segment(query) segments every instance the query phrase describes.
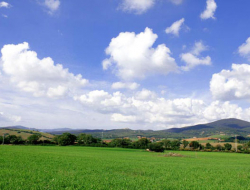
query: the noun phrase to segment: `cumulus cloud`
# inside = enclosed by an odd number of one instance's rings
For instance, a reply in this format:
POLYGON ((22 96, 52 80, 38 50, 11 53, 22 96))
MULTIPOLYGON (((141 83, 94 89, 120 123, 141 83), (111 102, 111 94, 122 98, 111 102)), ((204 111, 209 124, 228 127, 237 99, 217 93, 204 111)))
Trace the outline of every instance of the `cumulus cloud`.
POLYGON ((206 2, 207 6, 206 4, 206 10, 205 8, 204 12, 201 13, 200 18, 203 19, 208 19, 210 18, 215 19, 214 14, 217 8, 217 4, 216 4, 215 0, 207 0, 206 2))
POLYGON ((57 98, 73 94, 79 89, 86 85, 89 82, 85 79, 83 79, 81 75, 75 75, 71 73, 60 64, 55 65, 53 60, 49 57, 41 59, 38 58, 36 52, 29 50, 29 44, 25 42, 17 45, 5 45, 1 51, 2 55, 0 64, 4 73, 6 77, 9 77, 11 82, 17 86, 20 90, 31 93, 35 96, 44 96, 57 98))
POLYGON ((112 84, 111 88, 114 89, 128 89, 133 90, 137 89, 140 85, 134 82, 135 83, 126 83, 120 82, 116 82, 112 84))
POLYGON ((1 2, 0 3, 0 8, 4 7, 2 8, 8 8, 12 6, 8 3, 3 1, 1 2))
POLYGON ((204 57, 200 57, 200 54, 208 49, 207 46, 204 45, 202 41, 198 41, 200 42, 196 42, 193 48, 190 52, 181 54, 180 56, 182 61, 184 61, 186 64, 186 66, 182 66, 181 69, 185 71, 189 71, 191 69, 199 65, 211 65, 211 57, 209 56, 204 57))
POLYGON ((227 102, 213 101, 204 111, 204 117, 208 120, 213 121, 218 120, 224 118, 232 118, 245 119, 249 116, 250 116, 247 112, 247 110, 244 111, 242 108, 235 104, 230 104, 230 102, 226 101, 227 102))
POLYGON ((0 122, 7 121, 15 123, 21 121, 21 117, 19 116, 12 115, 8 114, 3 113, 5 112, 0 112, 0 122))
POLYGON ((128 116, 116 113, 114 113, 113 115, 112 113, 111 120, 112 121, 119 122, 132 123, 136 122, 136 117, 134 116, 128 115, 128 116))
POLYGON ((48 9, 50 14, 51 13, 52 13, 59 9, 60 4, 60 0, 45 0, 44 3, 44 4, 48 9))
POLYGON ((166 28, 165 32, 168 34, 172 34, 176 36, 179 36, 179 32, 181 28, 184 23, 185 19, 183 18, 173 23, 170 27, 166 28))
POLYGON ((250 36, 246 41, 246 42, 241 45, 238 49, 238 52, 241 56, 246 57, 249 59, 250 59, 250 36))
POLYGON ((151 91, 146 89, 142 89, 142 90, 137 92, 135 95, 136 99, 141 100, 151 100, 157 98, 157 97, 156 93, 155 93, 151 91))
POLYGON ((120 6, 121 9, 126 12, 132 12, 136 14, 140 14, 144 13, 154 5, 155 1, 156 0, 121 0, 123 1, 121 5, 120 6))
POLYGON ((76 99, 81 102, 84 106, 88 106, 95 110, 104 114, 110 114, 110 120, 115 122, 128 123, 140 123, 143 125, 164 125, 166 129, 171 126, 180 127, 182 126, 217 120, 217 119, 232 118, 247 119, 250 115, 248 109, 245 110, 238 106, 229 102, 224 102, 216 101, 206 104, 203 100, 187 98, 173 99, 172 100, 159 97, 153 92, 145 89, 142 91, 137 92, 132 96, 127 96, 119 92, 117 92, 110 94, 104 91, 93 91, 76 99))
POLYGON ((102 64, 105 71, 109 68, 113 68, 113 72, 119 77, 124 80, 131 80, 135 78, 143 79, 147 76, 157 74, 167 74, 171 72, 175 72, 178 68, 176 64, 175 59, 171 57, 171 52, 169 48, 164 44, 159 45, 155 48, 152 47, 158 37, 150 28, 146 28, 144 32, 137 34, 133 32, 126 32, 120 33, 117 37, 112 39, 109 45, 106 49, 106 54, 110 56, 109 58, 104 60, 102 64))
POLYGON ((219 73, 214 74, 210 82, 210 90, 214 98, 220 100, 229 100, 246 99, 250 100, 250 65, 248 64, 232 64, 232 70, 223 70, 219 73))

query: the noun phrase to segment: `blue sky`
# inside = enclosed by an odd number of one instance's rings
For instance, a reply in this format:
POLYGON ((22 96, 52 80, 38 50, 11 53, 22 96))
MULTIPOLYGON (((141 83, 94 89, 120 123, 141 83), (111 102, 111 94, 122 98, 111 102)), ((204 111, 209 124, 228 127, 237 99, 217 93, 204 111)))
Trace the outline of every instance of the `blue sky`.
POLYGON ((249 23, 250 13, 247 8, 250 2, 246 1, 239 2, 235 0, 226 1, 220 0, 108 0, 76 1, 51 0, 21 1, 8 0, 0 2, 0 37, 1 58, 0 65, 0 126, 13 125, 21 125, 40 128, 59 128, 63 127, 78 128, 103 128, 164 129, 172 127, 179 127, 233 117, 250 121, 250 107, 249 103, 250 95, 250 56, 249 23))

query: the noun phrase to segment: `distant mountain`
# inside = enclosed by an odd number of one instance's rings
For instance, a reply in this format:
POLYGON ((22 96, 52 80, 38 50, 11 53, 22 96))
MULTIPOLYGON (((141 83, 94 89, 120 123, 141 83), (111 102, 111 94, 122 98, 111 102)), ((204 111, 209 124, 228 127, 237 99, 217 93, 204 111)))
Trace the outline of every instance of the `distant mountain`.
POLYGON ((180 134, 187 136, 208 136, 222 134, 228 135, 230 136, 235 135, 239 135, 246 136, 250 134, 250 122, 232 118, 228 118, 230 119, 224 119, 209 123, 205 124, 201 124, 187 127, 179 128, 174 128, 166 130, 167 131, 171 133, 180 134))
MULTIPOLYGON (((137 138, 137 136, 151 137, 160 138, 179 138, 202 137, 206 137, 214 135, 223 135, 232 136, 236 135, 247 136, 250 134, 250 122, 232 118, 228 119, 225 119, 205 124, 202 124, 191 126, 180 128, 174 128, 163 130, 158 131, 148 130, 142 130, 120 129, 106 130, 98 129, 94 130, 84 129, 72 129, 68 128, 54 129, 40 129, 39 131, 50 133, 56 135, 63 134, 61 133, 68 132, 76 135, 82 133, 92 134, 93 136, 106 139, 117 138, 127 137, 132 138, 137 138)), ((13 126, 16 128, 19 126, 13 126)), ((24 128, 26 127, 20 126, 24 128)), ((28 129, 30 128, 25 128, 28 129)))
POLYGON ((0 129, 3 128, 13 129, 17 129, 30 130, 39 130, 35 128, 30 128, 19 125, 15 125, 17 126, 12 126, 0 127, 0 129))

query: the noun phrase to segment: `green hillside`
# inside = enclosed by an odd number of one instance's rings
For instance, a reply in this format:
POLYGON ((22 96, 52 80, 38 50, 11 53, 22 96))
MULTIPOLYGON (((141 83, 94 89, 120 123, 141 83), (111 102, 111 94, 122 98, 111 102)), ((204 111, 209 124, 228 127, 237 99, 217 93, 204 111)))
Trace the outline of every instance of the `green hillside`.
POLYGON ((151 137, 160 138, 184 138, 201 137, 205 137, 217 135, 222 136, 231 136, 238 135, 246 137, 250 134, 250 123, 242 120, 236 119, 230 118, 232 119, 225 119, 205 124, 202 124, 191 126, 180 128, 173 128, 165 130, 156 131, 150 130, 137 130, 125 129, 103 130, 88 130, 84 129, 80 130, 66 130, 56 131, 50 130, 50 133, 55 134, 61 134, 65 132, 69 132, 76 135, 82 133, 86 133, 91 134, 96 137, 107 139, 127 137, 132 138, 137 138, 137 136, 151 137))
POLYGON ((33 134, 40 134, 42 137, 39 139, 44 140, 50 140, 55 136, 48 133, 45 133, 37 131, 25 129, 8 128, 0 128, 0 136, 4 135, 2 134, 6 134, 20 136, 22 137, 22 139, 26 140, 27 138, 33 134))

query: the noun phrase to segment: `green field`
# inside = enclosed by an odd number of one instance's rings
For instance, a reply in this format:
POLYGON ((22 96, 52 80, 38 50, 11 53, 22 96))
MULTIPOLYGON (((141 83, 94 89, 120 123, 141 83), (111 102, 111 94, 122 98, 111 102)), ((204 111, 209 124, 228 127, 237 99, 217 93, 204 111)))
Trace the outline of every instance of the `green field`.
POLYGON ((64 189, 152 189, 186 189, 217 189, 250 189, 250 155, 230 153, 219 153, 211 152, 207 153, 201 152, 177 152, 187 157, 164 157, 164 153, 155 153, 138 150, 111 148, 78 147, 34 146, 9 146, 0 146, 0 189, 64 189))

